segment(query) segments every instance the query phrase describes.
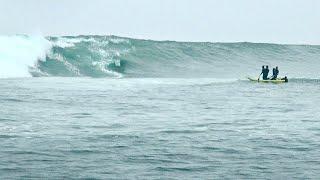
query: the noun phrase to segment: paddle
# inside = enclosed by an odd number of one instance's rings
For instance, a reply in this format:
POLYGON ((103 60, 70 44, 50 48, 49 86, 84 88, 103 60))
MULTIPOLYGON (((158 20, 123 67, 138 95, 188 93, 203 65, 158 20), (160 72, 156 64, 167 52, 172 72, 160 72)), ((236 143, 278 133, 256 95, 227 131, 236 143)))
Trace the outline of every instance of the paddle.
POLYGON ((258 82, 259 81, 262 73, 261 73, 258 78, 258 82))

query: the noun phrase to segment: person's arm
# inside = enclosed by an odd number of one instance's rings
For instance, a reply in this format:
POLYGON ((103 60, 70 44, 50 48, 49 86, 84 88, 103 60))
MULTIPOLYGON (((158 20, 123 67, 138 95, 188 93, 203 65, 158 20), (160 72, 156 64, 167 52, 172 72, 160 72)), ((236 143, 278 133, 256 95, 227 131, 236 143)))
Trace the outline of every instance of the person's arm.
POLYGON ((262 72, 261 71, 260 76, 263 74, 263 69, 262 72))

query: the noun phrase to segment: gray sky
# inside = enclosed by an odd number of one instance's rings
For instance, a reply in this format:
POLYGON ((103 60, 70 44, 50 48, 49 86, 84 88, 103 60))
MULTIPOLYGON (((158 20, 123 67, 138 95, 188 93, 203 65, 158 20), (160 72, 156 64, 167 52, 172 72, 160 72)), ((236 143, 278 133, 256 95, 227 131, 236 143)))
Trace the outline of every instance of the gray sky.
POLYGON ((0 0, 0 35, 22 34, 67 35, 90 34, 115 35, 138 38, 161 40, 230 42, 238 41, 265 42, 299 44, 320 44, 320 0, 0 0))

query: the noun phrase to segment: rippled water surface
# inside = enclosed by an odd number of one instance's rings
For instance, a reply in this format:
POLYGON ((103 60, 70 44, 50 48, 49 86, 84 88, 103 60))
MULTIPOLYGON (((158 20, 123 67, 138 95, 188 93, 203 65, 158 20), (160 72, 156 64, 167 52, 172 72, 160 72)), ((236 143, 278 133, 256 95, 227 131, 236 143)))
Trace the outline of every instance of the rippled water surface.
POLYGON ((52 179, 71 178, 89 178, 104 179, 108 178, 125 179, 156 179, 160 178, 185 179, 207 179, 218 178, 245 179, 258 178, 287 179, 318 178, 320 170, 320 85, 318 81, 298 80, 285 84, 259 84, 242 80, 194 79, 129 79, 49 78, 28 78, 24 79, 0 79, 0 179, 46 178, 52 179))

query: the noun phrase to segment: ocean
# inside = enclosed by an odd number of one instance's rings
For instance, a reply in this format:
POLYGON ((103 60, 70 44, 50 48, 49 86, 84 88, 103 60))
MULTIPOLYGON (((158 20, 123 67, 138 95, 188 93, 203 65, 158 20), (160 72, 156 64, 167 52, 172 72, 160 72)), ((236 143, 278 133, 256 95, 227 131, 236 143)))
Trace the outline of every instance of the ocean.
POLYGON ((183 42, 142 40, 111 36, 81 36, 47 37, 20 35, 22 36, 0 36, 0 179, 318 179, 320 170, 320 108, 317 104, 320 99, 320 46, 310 45, 287 45, 243 42, 239 43, 183 42), (248 81, 246 77, 258 77, 262 65, 279 66, 281 76, 288 76, 290 82, 281 84, 255 83, 248 81))

